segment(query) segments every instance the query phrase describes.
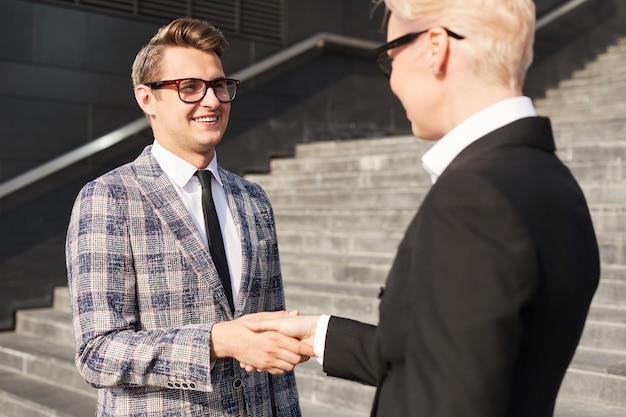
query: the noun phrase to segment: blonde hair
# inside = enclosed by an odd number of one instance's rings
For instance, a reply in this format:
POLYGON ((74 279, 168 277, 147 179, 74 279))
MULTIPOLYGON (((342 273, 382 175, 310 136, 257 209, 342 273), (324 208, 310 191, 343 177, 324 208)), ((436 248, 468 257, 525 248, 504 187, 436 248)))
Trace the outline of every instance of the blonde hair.
POLYGON ((215 52, 220 58, 228 46, 228 42, 219 30, 207 22, 190 18, 179 18, 160 28, 147 45, 140 50, 133 63, 131 76, 134 87, 151 82, 157 81, 161 73, 161 61, 167 47, 175 46, 188 47, 207 52, 215 52))
POLYGON ((501 82, 521 89, 528 69, 532 61, 535 23, 535 6, 533 0, 373 0, 378 4, 384 2, 388 11, 403 19, 410 20, 418 20, 425 25, 424 29, 434 26, 443 26, 467 38, 458 44, 458 49, 466 58, 476 75, 492 82, 501 82))

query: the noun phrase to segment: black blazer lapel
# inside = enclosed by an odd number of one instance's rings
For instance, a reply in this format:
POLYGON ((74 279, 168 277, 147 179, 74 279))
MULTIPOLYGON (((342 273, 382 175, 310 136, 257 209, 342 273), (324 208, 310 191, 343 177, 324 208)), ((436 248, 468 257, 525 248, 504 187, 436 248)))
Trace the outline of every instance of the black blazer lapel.
POLYGON ((518 120, 489 133, 471 144, 460 153, 450 164, 442 174, 442 178, 448 172, 453 170, 460 166, 466 162, 480 156, 484 155, 491 150, 499 147, 514 146, 525 146, 540 149, 549 152, 553 152, 556 150, 551 125, 549 119, 542 117, 531 117, 518 120))

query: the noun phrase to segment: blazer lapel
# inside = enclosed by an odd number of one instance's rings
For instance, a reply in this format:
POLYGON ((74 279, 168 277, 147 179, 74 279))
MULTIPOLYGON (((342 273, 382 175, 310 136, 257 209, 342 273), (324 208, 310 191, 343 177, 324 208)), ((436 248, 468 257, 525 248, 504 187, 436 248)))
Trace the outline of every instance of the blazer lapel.
POLYGON ((480 155, 483 155, 491 149, 499 147, 512 146, 523 146, 535 148, 550 152, 556 151, 551 125, 549 119, 542 117, 530 117, 518 120, 489 133, 483 137, 474 142, 462 151, 450 164, 442 174, 442 177, 447 172, 453 170, 467 161, 471 160, 480 155))
POLYGON ((198 276, 205 281, 213 290, 217 300, 228 315, 231 315, 226 295, 209 252, 196 227, 191 217, 170 181, 150 152, 151 146, 148 146, 133 164, 136 172, 137 182, 156 214, 162 222, 164 231, 170 231, 176 238, 176 243, 179 247, 182 254, 187 259, 198 276))

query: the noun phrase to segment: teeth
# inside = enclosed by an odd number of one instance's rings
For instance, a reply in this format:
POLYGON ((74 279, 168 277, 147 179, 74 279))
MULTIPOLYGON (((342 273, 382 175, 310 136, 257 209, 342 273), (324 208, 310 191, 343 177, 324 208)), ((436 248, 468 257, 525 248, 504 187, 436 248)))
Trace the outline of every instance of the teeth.
POLYGON ((194 119, 198 122, 213 122, 217 120, 217 117, 201 117, 194 119))

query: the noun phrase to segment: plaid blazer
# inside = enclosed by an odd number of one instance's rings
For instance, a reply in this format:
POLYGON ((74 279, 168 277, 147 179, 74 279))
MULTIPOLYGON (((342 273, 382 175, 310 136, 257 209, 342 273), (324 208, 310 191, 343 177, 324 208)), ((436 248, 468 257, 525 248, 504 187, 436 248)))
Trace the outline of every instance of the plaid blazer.
MULTIPOLYGON (((76 346, 76 364, 83 378, 99 390, 96 415, 101 417, 214 416, 300 416, 294 373, 277 376, 259 372, 245 373, 234 359, 211 361, 210 352, 212 323, 233 319, 225 294, 209 252, 185 207, 168 179, 152 155, 149 145, 136 160, 118 168, 85 185, 78 196, 73 208, 66 241, 66 258, 76 346)), ((253 312, 280 310, 285 308, 274 219, 270 203, 262 188, 220 168, 226 195, 242 244, 242 283, 234 317, 253 312)))

